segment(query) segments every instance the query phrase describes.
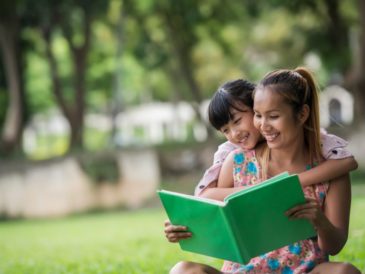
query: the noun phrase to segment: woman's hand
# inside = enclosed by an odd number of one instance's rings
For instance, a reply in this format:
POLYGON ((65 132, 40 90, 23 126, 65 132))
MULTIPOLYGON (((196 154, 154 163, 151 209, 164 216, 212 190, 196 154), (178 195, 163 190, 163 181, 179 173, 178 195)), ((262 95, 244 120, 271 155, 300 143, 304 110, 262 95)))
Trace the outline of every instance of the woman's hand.
POLYGON ((179 240, 190 238, 192 235, 192 233, 187 231, 187 227, 185 226, 172 225, 169 220, 166 220, 164 223, 165 228, 164 229, 165 235, 168 241, 172 243, 175 243, 181 241, 179 240))
POLYGON ((317 231, 320 227, 324 227, 327 223, 328 225, 328 220, 321 209, 319 204, 316 199, 312 198, 307 198, 307 203, 293 207, 284 213, 290 218, 288 219, 306 219, 310 221, 317 231))

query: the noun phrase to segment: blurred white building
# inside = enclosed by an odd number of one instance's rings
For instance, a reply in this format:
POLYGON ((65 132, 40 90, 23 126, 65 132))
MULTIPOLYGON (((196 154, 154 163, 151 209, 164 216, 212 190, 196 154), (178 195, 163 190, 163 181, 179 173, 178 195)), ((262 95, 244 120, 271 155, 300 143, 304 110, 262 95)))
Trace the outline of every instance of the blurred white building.
MULTIPOLYGON (((159 102, 154 102, 128 108, 116 116, 115 123, 117 131, 115 141, 118 146, 159 144, 168 141, 183 141, 189 138, 193 138, 198 141, 204 141, 207 137, 207 131, 204 125, 195 118, 195 113, 192 106, 186 102, 180 102, 176 104, 159 102)), ((60 112, 54 110, 44 114, 39 114, 33 117, 26 127, 23 136, 23 145, 24 149, 27 153, 31 153, 39 145, 37 141, 44 136, 68 136, 70 132, 70 128, 67 121, 60 112)), ((85 127, 109 134, 112 130, 113 122, 110 115, 98 113, 90 113, 85 115, 85 127)), ((207 107, 209 102, 205 101, 200 108, 201 115, 207 120, 207 107)))
MULTIPOLYGON (((152 102, 146 104, 130 107, 117 115, 114 122, 116 126, 117 132, 114 142, 119 146, 142 145, 159 144, 168 141, 182 141, 192 138, 198 141, 204 141, 207 137, 207 131, 204 125, 195 118, 195 113, 192 106, 187 102, 180 102, 175 104, 166 102, 152 102)), ((353 117, 353 105, 354 101, 352 95, 340 86, 333 85, 326 88, 320 94, 321 127, 327 128, 332 125, 346 125, 351 124, 353 117)), ((25 129, 23 143, 25 151, 29 153, 37 146, 37 140, 41 136, 49 135, 56 136, 69 136, 70 128, 67 121, 60 112, 54 111, 43 115, 37 115, 33 118, 25 129)), ((111 132, 113 124, 111 116, 106 114, 100 114, 90 113, 85 115, 85 128, 91 128, 107 134, 111 132)), ((201 114, 207 122, 207 111, 209 100, 205 100, 200 107, 201 114)))
POLYGON ((354 100, 352 94, 343 88, 336 85, 332 85, 324 89, 320 94, 320 110, 321 126, 326 128, 332 125, 337 125, 342 126, 351 124, 353 120, 354 106, 354 100))
MULTIPOLYGON (((191 105, 186 102, 180 102, 176 104, 158 102, 154 102, 127 109, 126 111, 119 113, 116 119, 116 123, 118 131, 116 143, 123 146, 125 145, 142 143, 143 144, 158 144, 168 140, 183 141, 189 137, 190 132, 196 140, 202 141, 206 139, 207 135, 206 128, 195 120, 195 114, 191 105)), ((203 108, 200 112, 204 113, 203 108)))

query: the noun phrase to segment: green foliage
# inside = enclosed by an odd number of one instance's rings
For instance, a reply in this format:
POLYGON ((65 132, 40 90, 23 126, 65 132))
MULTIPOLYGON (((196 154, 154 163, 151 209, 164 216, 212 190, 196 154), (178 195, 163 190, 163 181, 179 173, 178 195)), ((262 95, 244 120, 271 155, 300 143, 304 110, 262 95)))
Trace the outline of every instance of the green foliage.
MULTIPOLYGON (((3 19, 13 12, 20 25, 22 55, 24 59, 24 83, 27 105, 26 116, 44 112, 57 105, 52 89, 53 84, 46 52, 45 33, 49 33, 61 80, 62 93, 71 109, 79 107, 75 102, 75 62, 78 58, 75 49, 85 42, 83 31, 85 19, 92 18, 90 50, 87 54, 87 68, 85 74, 86 95, 85 100, 86 112, 114 113, 128 106, 155 100, 161 101, 182 100, 191 101, 209 98, 220 84, 233 78, 247 78, 256 82, 269 70, 285 67, 291 68, 302 64, 307 65, 308 54, 318 56, 322 66, 313 70, 322 85, 326 85, 333 72, 348 74, 353 53, 350 37, 358 30, 360 20, 356 0, 343 1, 287 0, 267 0, 226 1, 222 4, 220 0, 198 1, 188 0, 180 1, 154 0, 139 1, 123 0, 96 1, 84 0, 80 1, 66 0, 57 2, 22 0, 1 4, 3 19)), ((7 106, 7 84, 4 77, 5 68, 0 67, 0 105, 7 106)), ((6 107, 0 110, 0 129, 4 120, 6 107)))
POLYGON ((107 148, 109 144, 110 133, 108 132, 100 131, 93 128, 87 128, 85 129, 84 142, 84 146, 86 150, 91 151, 98 151, 103 150, 107 148))
POLYGON ((64 155, 68 149, 68 140, 67 136, 51 135, 41 135, 37 137, 37 143, 35 151, 33 151, 27 155, 28 158, 34 160, 38 160, 49 159, 53 157, 56 157, 64 155))
POLYGON ((27 61, 32 64, 26 71, 26 79, 27 77, 26 89, 27 101, 29 105, 30 111, 32 114, 41 113, 52 108, 56 106, 53 95, 51 91, 51 83, 49 78, 47 75, 49 69, 46 61, 40 56, 35 52, 30 52, 27 56, 27 61))

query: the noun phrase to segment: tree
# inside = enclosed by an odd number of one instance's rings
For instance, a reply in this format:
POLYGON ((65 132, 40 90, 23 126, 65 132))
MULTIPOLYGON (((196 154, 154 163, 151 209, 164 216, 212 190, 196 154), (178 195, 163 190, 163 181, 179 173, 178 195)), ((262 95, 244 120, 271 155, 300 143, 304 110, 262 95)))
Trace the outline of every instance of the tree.
POLYGON ((365 2, 361 0, 357 0, 359 15, 359 40, 358 63, 355 69, 355 83, 353 87, 354 94, 355 98, 354 102, 354 109, 355 125, 357 129, 360 126, 365 126, 365 2))
POLYGON ((298 29, 306 39, 303 53, 313 51, 319 54, 328 74, 339 73, 343 76, 344 80, 343 85, 353 92, 355 100, 354 110, 355 108, 354 122, 355 128, 365 124, 365 92, 364 94, 365 85, 365 1, 359 0, 350 2, 335 0, 325 0, 321 1, 311 0, 272 0, 263 2, 256 1, 253 5, 256 10, 260 11, 259 7, 268 7, 271 9, 275 7, 283 7, 298 17, 309 11, 313 17, 312 21, 316 22, 311 26, 302 26, 298 29), (350 29, 354 27, 359 30, 359 41, 358 46, 359 50, 355 50, 350 39, 350 29), (358 21, 346 18, 345 13, 345 8, 352 9, 354 13, 358 12, 358 21))
MULTIPOLYGON (((106 10, 107 2, 102 0, 96 1, 91 1, 85 0, 81 1, 71 0, 65 0, 60 2, 54 3, 47 1, 38 1, 36 5, 37 12, 33 13, 33 23, 40 31, 44 39, 46 46, 45 54, 49 63, 53 92, 58 105, 69 123, 71 129, 70 140, 70 148, 81 148, 83 144, 84 114, 85 110, 86 84, 87 59, 91 44, 91 26, 97 15, 101 14, 106 10), (67 96, 63 83, 62 77, 58 68, 58 61, 53 49, 53 42, 59 30, 66 41, 69 49, 73 72, 69 76, 72 82, 73 90, 73 94, 67 96)), ((34 5, 33 1, 29 1, 28 5, 34 5)))
POLYGON ((1 10, 0 19, 0 44, 2 55, 2 59, 4 63, 6 82, 7 82, 8 100, 6 115, 3 127, 3 131, 1 137, 1 149, 3 154, 12 154, 16 149, 20 149, 21 138, 25 119, 25 102, 23 86, 22 71, 23 66, 21 65, 22 61, 21 41, 20 40, 21 27, 20 17, 17 10, 17 2, 12 2, 6 1, 1 3, 0 10, 1 10))
MULTIPOLYGON (((204 98, 204 94, 203 90, 211 87, 211 83, 205 83, 204 86, 197 80, 197 73, 199 66, 194 58, 194 52, 199 44, 205 39, 212 41, 218 45, 224 53, 224 57, 228 59, 233 56, 229 43, 222 38, 220 31, 227 25, 240 20, 244 13, 244 7, 236 3, 231 4, 227 2, 223 10, 221 1, 209 1, 202 3, 193 0, 173 1, 157 0, 159 1, 146 1, 142 3, 133 1, 126 1, 125 2, 127 13, 138 23, 134 25, 138 30, 137 32, 139 36, 136 43, 132 45, 135 55, 145 67, 148 71, 156 69, 157 67, 162 68, 170 83, 170 92, 172 100, 183 99, 191 102, 198 120, 205 122, 201 115, 199 107, 204 98)), ((216 89, 220 80, 214 79, 218 82, 212 86, 216 89)), ((210 126, 206 127, 210 130, 210 126)))

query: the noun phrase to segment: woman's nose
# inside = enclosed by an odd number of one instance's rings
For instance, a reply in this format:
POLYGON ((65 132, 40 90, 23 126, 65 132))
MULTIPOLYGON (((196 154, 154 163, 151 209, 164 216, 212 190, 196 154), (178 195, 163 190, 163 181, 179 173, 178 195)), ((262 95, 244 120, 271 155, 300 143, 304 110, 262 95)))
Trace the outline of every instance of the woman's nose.
POLYGON ((263 130, 269 128, 270 126, 267 120, 268 119, 262 119, 260 128, 263 129, 263 130))

